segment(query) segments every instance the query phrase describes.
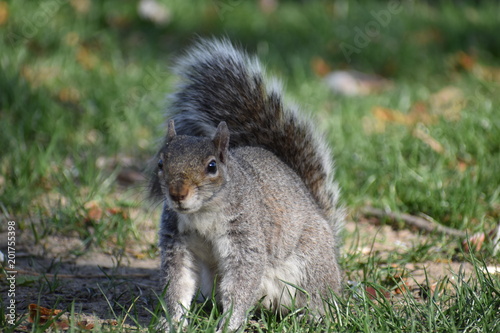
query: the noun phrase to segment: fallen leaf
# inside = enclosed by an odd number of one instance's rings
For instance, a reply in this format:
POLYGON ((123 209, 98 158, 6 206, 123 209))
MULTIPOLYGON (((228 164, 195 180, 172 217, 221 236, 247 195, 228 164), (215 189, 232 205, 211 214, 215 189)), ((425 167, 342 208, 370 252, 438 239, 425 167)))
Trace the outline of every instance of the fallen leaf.
POLYGON ((60 321, 55 321, 53 324, 53 326, 57 326, 59 329, 64 330, 68 330, 70 326, 68 321, 66 320, 58 320, 60 321))
POLYGON ((456 167, 458 171, 462 173, 466 171, 468 167, 468 164, 466 162, 459 160, 456 167))
POLYGON ((86 214, 87 212, 86 218, 91 221, 99 221, 102 217, 103 213, 103 209, 98 205, 97 201, 93 200, 88 202, 84 205, 85 210, 86 208, 86 214))
POLYGON ((400 111, 378 106, 371 109, 373 117, 368 117, 370 116, 363 117, 362 122, 363 128, 365 133, 369 134, 374 133, 383 133, 386 129, 386 123, 395 123, 405 125, 407 126, 412 124, 413 120, 409 116, 408 114, 404 114, 400 111))
POLYGON ((395 293, 397 294, 401 294, 409 292, 411 289, 411 287, 408 281, 407 282, 407 278, 404 278, 397 286, 394 290, 395 293))
POLYGON ((460 89, 452 86, 448 86, 443 88, 430 96, 429 101, 432 113, 436 115, 441 116, 450 121, 456 121, 460 120, 461 116, 461 112, 466 105, 466 101, 463 93, 460 89))
POLYGON ((65 87, 60 90, 58 96, 60 101, 65 102, 71 102, 75 103, 79 101, 80 99, 80 93, 76 88, 70 87, 65 87))
POLYGON ((83 67, 88 70, 90 70, 94 68, 98 63, 98 59, 96 55, 91 52, 88 48, 81 46, 83 47, 79 47, 76 57, 77 58, 77 62, 83 67))
POLYGON ((3 1, 0 1, 0 25, 4 25, 7 22, 9 14, 8 6, 7 2, 3 1))
POLYGON ((412 132, 413 136, 419 139, 426 144, 433 150, 438 153, 441 154, 445 151, 442 145, 428 133, 420 127, 416 127, 414 131, 412 132))
POLYGON ((87 14, 90 10, 91 5, 91 1, 89 0, 71 0, 70 3, 77 13, 83 14, 87 14))
POLYGON ((82 329, 88 330, 92 330, 93 329, 95 325, 92 323, 88 323, 88 321, 84 320, 85 321, 81 321, 77 322, 77 326, 82 329))
POLYGON ((390 299, 390 293, 387 291, 377 291, 375 288, 371 287, 366 287, 365 290, 367 294, 370 299, 377 299, 381 296, 388 299, 389 297, 390 299))
POLYGON ((311 65, 313 72, 317 75, 321 77, 325 77, 327 74, 331 72, 331 69, 327 62, 324 59, 320 57, 314 57, 311 61, 311 65))
POLYGON ((408 116, 410 124, 415 125, 413 124, 421 123, 426 125, 430 125, 436 123, 437 119, 436 115, 431 114, 429 113, 429 109, 427 104, 421 101, 419 101, 414 104, 411 108, 408 116))
POLYGON ((471 71, 474 67, 476 63, 476 61, 474 57, 462 51, 460 51, 456 56, 456 63, 455 65, 457 69, 461 69, 467 71, 471 71))
POLYGON ((384 285, 388 286, 393 290, 395 294, 401 294, 407 292, 411 289, 406 276, 404 270, 401 270, 398 265, 391 265, 391 267, 396 269, 398 270, 394 273, 387 276, 384 281, 384 285))
POLYGON ((112 207, 107 209, 107 212, 112 215, 121 215, 123 219, 128 219, 129 215, 127 212, 120 207, 112 207))
POLYGON ((50 320, 52 320, 54 316, 56 316, 62 312, 62 310, 44 308, 35 304, 30 304, 28 307, 29 311, 29 315, 28 320, 30 323, 34 323, 37 318, 39 319, 39 323, 43 324, 50 320))
POLYGON ((459 70, 463 70, 471 73, 478 78, 483 80, 496 82, 500 82, 500 67, 481 65, 483 64, 478 63, 475 57, 462 51, 460 51, 452 57, 452 63, 455 69, 459 70))
POLYGON ((405 125, 409 125, 412 124, 412 120, 410 116, 399 111, 383 107, 377 106, 372 109, 372 113, 376 119, 386 122, 393 122, 405 125))

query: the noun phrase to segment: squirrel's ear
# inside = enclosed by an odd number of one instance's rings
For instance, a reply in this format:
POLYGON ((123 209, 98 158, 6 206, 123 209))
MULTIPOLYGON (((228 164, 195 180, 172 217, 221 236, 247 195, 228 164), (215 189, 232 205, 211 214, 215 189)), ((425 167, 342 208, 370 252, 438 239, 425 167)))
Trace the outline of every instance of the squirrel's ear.
POLYGON ((226 122, 222 121, 218 126, 215 134, 213 140, 213 142, 217 149, 217 152, 222 163, 225 163, 226 161, 229 148, 229 131, 226 122))
POLYGON ((173 118, 172 119, 168 121, 167 138, 167 142, 170 142, 176 135, 175 127, 173 118))

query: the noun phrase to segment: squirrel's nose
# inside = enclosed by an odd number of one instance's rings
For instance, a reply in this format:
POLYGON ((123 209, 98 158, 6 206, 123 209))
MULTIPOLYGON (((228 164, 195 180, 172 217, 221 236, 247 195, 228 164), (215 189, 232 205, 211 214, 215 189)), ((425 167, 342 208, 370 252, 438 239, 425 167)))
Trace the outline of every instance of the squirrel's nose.
POLYGON ((178 202, 180 202, 186 199, 186 198, 189 194, 189 187, 182 182, 176 182, 178 183, 171 184, 169 187, 169 194, 172 200, 178 202))

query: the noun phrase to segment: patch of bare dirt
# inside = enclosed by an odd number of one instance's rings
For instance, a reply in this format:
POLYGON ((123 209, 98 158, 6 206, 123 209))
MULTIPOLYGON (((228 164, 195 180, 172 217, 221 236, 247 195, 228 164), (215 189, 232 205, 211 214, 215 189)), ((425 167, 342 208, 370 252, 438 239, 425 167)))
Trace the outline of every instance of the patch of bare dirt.
MULTIPOLYGON (((400 294, 406 291, 413 292, 415 296, 421 297, 424 290, 431 290, 437 287, 448 289, 452 286, 447 281, 454 282, 459 275, 466 280, 475 274, 474 266, 470 262, 460 261, 455 261, 442 254, 446 252, 436 241, 436 245, 428 245, 432 243, 427 235, 405 229, 395 229, 389 225, 382 225, 364 220, 354 222, 348 222, 345 227, 348 236, 344 248, 347 253, 360 255, 362 259, 373 255, 381 262, 379 267, 386 270, 385 281, 375 281, 381 284, 387 284, 388 280, 393 280, 388 288, 393 294, 400 294), (428 252, 433 252, 437 255, 431 255, 426 259, 428 253, 423 253, 424 258, 418 258, 418 254, 423 251, 414 249, 422 246, 428 252), (402 258, 399 264, 383 262, 391 256, 402 258), (404 260, 407 255, 416 256, 413 260, 404 260)), ((362 275, 361 271, 348 272, 353 283, 357 284, 362 279, 362 275)))
MULTIPOLYGON (((117 318, 130 318, 126 322, 134 324, 132 317, 145 326, 151 319, 151 314, 158 302, 157 295, 161 295, 162 289, 159 284, 159 258, 149 259, 142 250, 151 244, 130 244, 125 251, 105 251, 96 247, 87 248, 80 238, 57 235, 49 235, 35 243, 32 233, 28 230, 16 235, 16 257, 15 261, 16 281, 16 315, 25 317, 26 328, 30 304, 35 304, 48 309, 54 309, 70 312, 73 305, 74 311, 85 322, 99 322, 103 325, 116 322, 117 318)), ((156 229, 150 221, 150 226, 141 229, 144 242, 154 243, 156 229)), ((2 226, 0 230, 0 251, 7 255, 7 234, 2 226)), ((0 294, 7 295, 8 286, 5 277, 0 278, 0 294)), ((7 297, 2 297, 2 302, 8 302, 7 297)))

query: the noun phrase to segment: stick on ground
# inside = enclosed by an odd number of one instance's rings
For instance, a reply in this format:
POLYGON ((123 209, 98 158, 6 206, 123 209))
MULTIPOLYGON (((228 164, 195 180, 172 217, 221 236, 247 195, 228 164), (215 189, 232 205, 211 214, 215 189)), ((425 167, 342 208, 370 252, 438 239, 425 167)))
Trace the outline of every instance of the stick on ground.
POLYGON ((401 221, 409 225, 425 231, 430 233, 435 232, 457 237, 465 238, 467 235, 466 231, 459 230, 443 226, 435 222, 427 220, 423 218, 403 213, 398 213, 387 211, 369 206, 364 206, 360 211, 363 215, 373 216, 381 218, 386 218, 390 219, 394 221, 401 221))

